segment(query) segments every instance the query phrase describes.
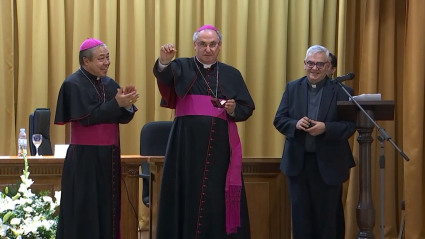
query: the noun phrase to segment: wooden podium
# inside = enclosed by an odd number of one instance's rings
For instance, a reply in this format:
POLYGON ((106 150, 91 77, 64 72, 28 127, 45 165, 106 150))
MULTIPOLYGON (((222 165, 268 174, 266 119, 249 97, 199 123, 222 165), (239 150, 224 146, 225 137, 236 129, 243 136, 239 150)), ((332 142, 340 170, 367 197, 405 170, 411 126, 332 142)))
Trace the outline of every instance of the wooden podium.
MULTIPOLYGON (((338 101, 338 118, 341 120, 355 120, 359 135, 357 139, 359 143, 359 183, 360 187, 359 194, 359 201, 357 206, 356 215, 357 223, 359 230, 358 239, 366 239, 375 238, 373 231, 375 223, 375 209, 373 203, 371 191, 371 145, 373 141, 373 137, 371 135, 375 126, 361 110, 352 101, 338 101)), ((360 101, 358 102, 375 121, 382 120, 394 120, 394 101, 360 101)))

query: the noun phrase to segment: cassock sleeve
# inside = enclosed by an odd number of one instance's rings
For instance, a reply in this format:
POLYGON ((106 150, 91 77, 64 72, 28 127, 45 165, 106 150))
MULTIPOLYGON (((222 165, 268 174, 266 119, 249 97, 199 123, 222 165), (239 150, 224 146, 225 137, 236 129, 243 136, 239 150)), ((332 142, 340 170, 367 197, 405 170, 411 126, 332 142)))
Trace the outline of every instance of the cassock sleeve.
POLYGON ((176 99, 177 95, 175 89, 175 82, 174 80, 178 78, 181 74, 181 68, 176 60, 173 61, 166 67, 161 71, 158 70, 159 59, 154 63, 153 72, 157 80, 157 84, 162 97, 160 105, 167 108, 175 109, 176 105, 176 99))
POLYGON ((90 114, 83 118, 77 121, 84 126, 86 126, 104 123, 126 123, 130 122, 134 115, 134 112, 127 111, 126 109, 119 107, 119 106, 115 98, 107 102, 99 105, 92 110, 90 114))
MULTIPOLYGON (((133 108, 133 112, 130 112, 119 106, 115 98, 108 101, 103 104, 97 101, 92 99, 93 95, 96 95, 95 92, 89 92, 94 88, 84 88, 75 82, 66 80, 62 86, 59 93, 55 119, 55 124, 64 124, 73 121, 77 121, 84 126, 93 125, 103 123, 128 123, 133 118, 134 113, 137 109, 133 108)), ((115 88, 119 88, 118 83, 115 88)), ((114 90, 113 98, 116 93, 114 90)))
POLYGON ((134 106, 136 105, 132 105, 131 111, 128 110, 124 108, 121 108, 121 114, 122 112, 120 119, 120 123, 122 124, 126 124, 130 122, 133 119, 134 115, 134 114, 137 110, 138 109, 134 106))
POLYGON ((227 99, 235 99, 236 105, 233 118, 235 122, 245 121, 252 115, 255 108, 254 102, 250 94, 243 78, 241 74, 238 70, 234 68, 230 69, 224 69, 224 71, 228 71, 225 79, 232 79, 230 80, 223 80, 220 85, 221 85, 224 94, 226 95, 227 99))

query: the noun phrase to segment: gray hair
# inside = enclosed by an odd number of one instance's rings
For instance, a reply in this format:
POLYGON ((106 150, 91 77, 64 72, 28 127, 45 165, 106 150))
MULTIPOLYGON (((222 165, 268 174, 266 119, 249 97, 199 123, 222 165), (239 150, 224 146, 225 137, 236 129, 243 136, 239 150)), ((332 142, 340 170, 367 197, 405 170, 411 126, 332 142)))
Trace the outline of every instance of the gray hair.
POLYGON ((106 48, 107 48, 106 44, 103 43, 103 44, 98 45, 94 47, 84 50, 79 52, 79 61, 80 65, 83 65, 84 63, 84 57, 88 58, 91 61, 93 58, 94 53, 95 49, 96 49, 102 46, 106 48))
POLYGON ((217 31, 210 29, 205 29, 199 32, 198 31, 194 33, 193 38, 193 42, 197 42, 196 41, 200 32, 205 31, 212 31, 216 32, 219 38, 220 43, 222 41, 222 37, 221 33, 217 30, 217 31))
POLYGON ((323 52, 327 54, 326 55, 327 59, 329 59, 329 50, 326 48, 320 45, 314 45, 309 48, 308 49, 306 53, 305 61, 307 61, 307 58, 311 55, 317 53, 323 52))

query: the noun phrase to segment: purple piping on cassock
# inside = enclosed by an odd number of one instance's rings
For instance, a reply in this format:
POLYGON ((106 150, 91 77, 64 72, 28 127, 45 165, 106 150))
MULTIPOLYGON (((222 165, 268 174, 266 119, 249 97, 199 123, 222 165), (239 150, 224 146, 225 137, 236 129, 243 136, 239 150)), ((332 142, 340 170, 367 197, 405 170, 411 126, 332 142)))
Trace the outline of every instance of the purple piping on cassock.
POLYGON ((217 108, 212 105, 210 96, 200 95, 187 95, 182 99, 177 97, 175 117, 178 117, 188 115, 197 115, 210 116, 220 118, 228 122, 228 130, 231 153, 229 166, 227 174, 225 190, 226 210, 226 230, 227 234, 235 233, 237 232, 237 228, 241 226, 240 217, 240 204, 242 184, 241 172, 242 166, 242 148, 236 124, 232 117, 228 116, 224 108, 217 108))

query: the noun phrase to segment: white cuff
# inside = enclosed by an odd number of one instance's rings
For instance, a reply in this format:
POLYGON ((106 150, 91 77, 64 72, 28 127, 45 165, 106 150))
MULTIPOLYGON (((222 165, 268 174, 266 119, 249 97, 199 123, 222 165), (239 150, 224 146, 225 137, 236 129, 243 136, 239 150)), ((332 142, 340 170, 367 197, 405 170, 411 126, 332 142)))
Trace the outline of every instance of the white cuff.
POLYGON ((133 111, 133 106, 132 105, 128 107, 125 107, 126 110, 132 113, 133 111))
POLYGON ((161 72, 162 70, 166 68, 169 64, 166 65, 162 64, 161 63, 158 58, 158 65, 157 70, 161 72))

